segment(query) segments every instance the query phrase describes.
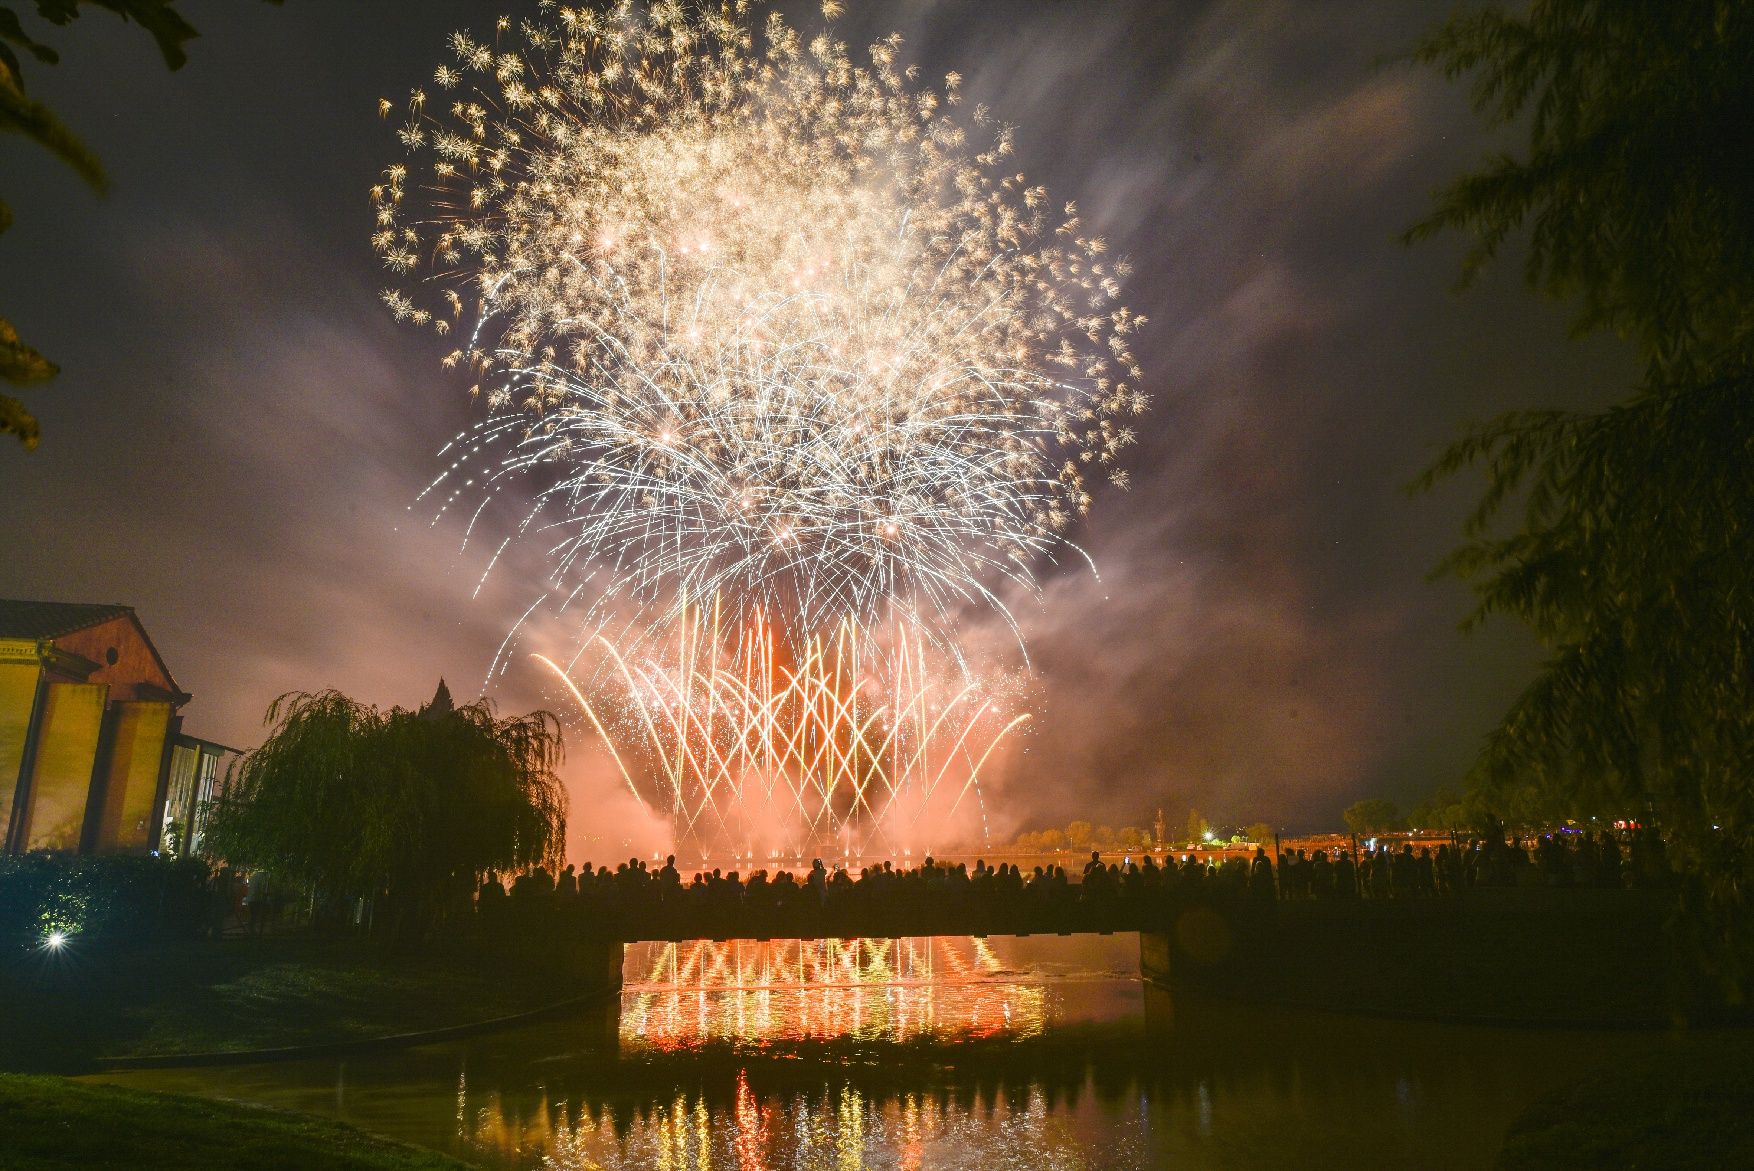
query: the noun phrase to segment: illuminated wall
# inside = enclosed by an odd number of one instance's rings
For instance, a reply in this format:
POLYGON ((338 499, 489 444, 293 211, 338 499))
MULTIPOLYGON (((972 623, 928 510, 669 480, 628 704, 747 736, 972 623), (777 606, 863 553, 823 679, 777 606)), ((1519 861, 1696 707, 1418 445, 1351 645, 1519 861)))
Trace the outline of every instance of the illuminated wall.
POLYGON ((144 850, 151 845, 151 823, 173 710, 170 702, 147 701, 119 703, 112 708, 108 758, 100 789, 102 804, 97 821, 94 848, 98 850, 144 850))
POLYGON ((47 687, 29 789, 25 850, 48 849, 74 851, 80 847, 108 688, 105 684, 50 682, 47 687))
POLYGON ((23 759, 35 699, 39 668, 32 645, 32 658, 27 662, 0 662, 0 835, 4 834, 11 821, 12 804, 23 759))
MULTIPOLYGON (((122 605, 0 600, 0 827, 4 851, 142 852, 157 849, 165 819, 180 816, 185 822, 211 792, 219 759, 232 749, 183 736, 178 709, 191 699, 177 685, 131 609, 122 605), (188 748, 179 758, 177 801, 166 802, 174 745, 188 748)), ((180 824, 175 849, 186 854, 191 834, 180 824)))

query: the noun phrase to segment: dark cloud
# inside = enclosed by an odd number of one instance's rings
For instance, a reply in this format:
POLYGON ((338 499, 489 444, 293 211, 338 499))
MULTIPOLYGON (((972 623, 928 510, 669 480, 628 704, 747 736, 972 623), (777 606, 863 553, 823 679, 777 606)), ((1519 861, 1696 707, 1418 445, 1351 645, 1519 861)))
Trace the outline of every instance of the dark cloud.
MULTIPOLYGON (((1019 126, 1019 164, 1081 210, 1136 267, 1128 300, 1153 318, 1140 347, 1156 405, 1130 458, 1134 490, 1105 493, 1080 537, 1101 577, 1074 561, 1048 574, 1042 599, 1013 598, 1038 673, 1041 716, 990 795, 1000 825, 1089 815, 1119 824, 1195 804, 1213 818, 1331 824, 1341 806, 1367 791, 1408 798, 1459 773, 1534 654, 1516 631, 1456 635, 1466 594, 1422 579, 1454 537, 1466 487, 1410 502, 1398 491, 1460 423, 1517 404, 1583 403, 1626 383, 1627 365, 1612 348, 1565 342, 1563 316, 1517 287, 1513 263, 1461 300, 1452 295, 1455 243, 1405 250, 1395 240, 1438 185, 1488 149, 1458 90, 1394 60, 1448 3, 900 0, 855 6, 854 39, 900 27, 927 75, 958 69, 970 96, 1019 126)), ((488 4, 232 6, 193 12, 205 34, 183 74, 166 75, 138 31, 91 19, 72 30, 64 66, 30 78, 109 162, 118 191, 98 204, 46 158, 0 143, 18 227, 0 242, 0 306, 68 372, 36 396, 48 438, 37 454, 0 453, 0 594, 133 602, 195 700, 189 726, 216 738, 252 743, 262 708, 280 690, 337 685, 379 703, 417 703, 443 672, 462 693, 482 681, 505 630, 536 594, 537 567, 513 560, 476 589, 491 542, 461 550, 459 531, 406 508, 439 467, 434 453, 469 415, 458 380, 440 371, 428 339, 390 326, 378 305, 365 190, 395 151, 373 103, 425 77, 450 28, 490 21, 488 4)), ((519 667, 497 683, 508 704, 544 699, 541 682, 519 667)), ((579 830, 617 841, 633 807, 622 801, 579 830)), ((620 784, 608 763, 585 751, 576 767, 597 794, 620 784)), ((1009 635, 975 625, 969 638, 1003 654, 1009 635)))

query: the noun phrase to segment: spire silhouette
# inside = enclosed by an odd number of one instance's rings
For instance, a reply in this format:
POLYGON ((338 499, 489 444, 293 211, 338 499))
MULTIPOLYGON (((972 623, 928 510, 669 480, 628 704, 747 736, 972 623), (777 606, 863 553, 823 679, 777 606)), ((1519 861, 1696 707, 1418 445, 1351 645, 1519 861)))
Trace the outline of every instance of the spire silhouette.
POLYGON ((441 676, 431 701, 420 710, 420 716, 427 718, 438 718, 453 713, 455 709, 455 704, 445 682, 441 676))

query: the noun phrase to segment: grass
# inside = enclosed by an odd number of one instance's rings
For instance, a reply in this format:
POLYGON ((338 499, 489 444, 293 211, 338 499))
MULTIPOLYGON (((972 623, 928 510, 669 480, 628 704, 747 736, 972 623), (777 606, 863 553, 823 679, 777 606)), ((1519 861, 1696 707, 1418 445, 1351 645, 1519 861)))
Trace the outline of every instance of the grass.
POLYGON ((504 964, 460 952, 394 956, 358 942, 289 937, 172 944, 113 953, 72 945, 59 954, 38 953, 0 967, 0 1068, 29 1072, 77 1072, 90 1069, 96 1058, 240 1051, 353 1040, 471 1023, 542 1007, 576 993, 561 977, 534 964, 504 964))
POLYGON ((1656 1168, 1678 1171, 1713 1171, 1734 1167, 1754 1167, 1754 1053, 1747 1048, 1745 1034, 1721 1038, 1705 1055, 1662 1055, 1616 1070, 1596 1073, 1539 1100, 1512 1123, 1497 1163, 1499 1171, 1627 1171, 1656 1168))
POLYGON ((103 1168, 252 1171, 287 1171, 317 1167, 348 1171, 458 1171, 465 1166, 439 1155, 377 1138, 342 1124, 212 1100, 73 1083, 57 1078, 0 1074, 0 1134, 5 1136, 0 1162, 13 1171, 59 1168, 103 1168))

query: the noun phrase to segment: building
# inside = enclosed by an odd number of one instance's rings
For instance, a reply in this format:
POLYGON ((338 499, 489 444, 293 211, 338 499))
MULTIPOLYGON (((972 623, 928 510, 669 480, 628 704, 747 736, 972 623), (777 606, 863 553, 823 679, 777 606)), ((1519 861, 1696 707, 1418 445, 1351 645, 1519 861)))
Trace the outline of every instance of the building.
POLYGON ((6 853, 46 850, 87 853, 172 851, 183 855, 198 846, 202 805, 223 777, 223 759, 237 750, 183 734, 181 709, 192 697, 178 687, 131 606, 0 600, 0 818, 6 853))

